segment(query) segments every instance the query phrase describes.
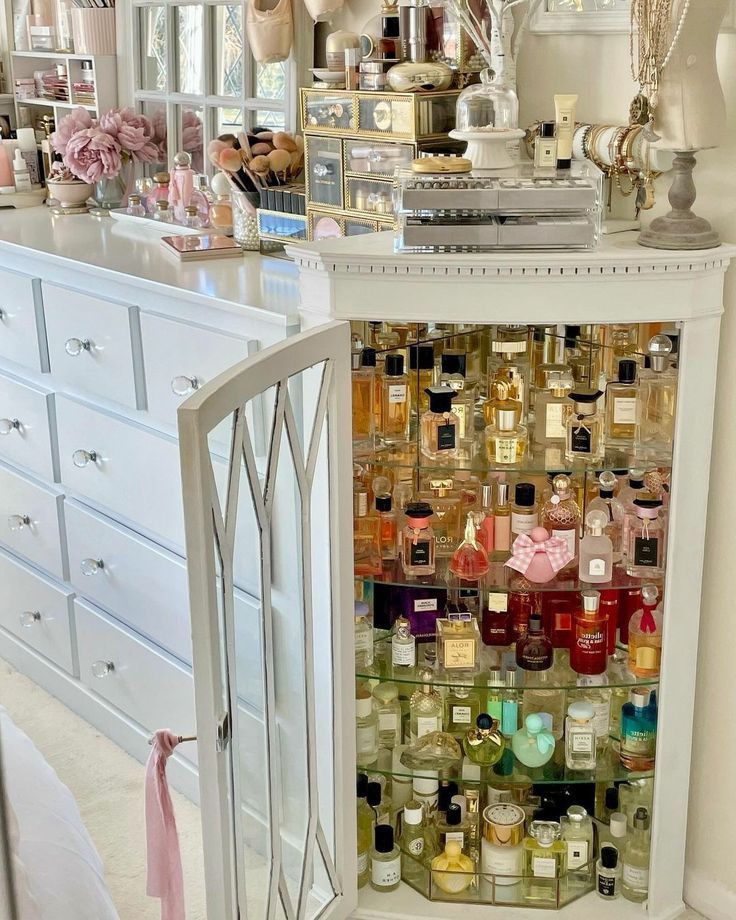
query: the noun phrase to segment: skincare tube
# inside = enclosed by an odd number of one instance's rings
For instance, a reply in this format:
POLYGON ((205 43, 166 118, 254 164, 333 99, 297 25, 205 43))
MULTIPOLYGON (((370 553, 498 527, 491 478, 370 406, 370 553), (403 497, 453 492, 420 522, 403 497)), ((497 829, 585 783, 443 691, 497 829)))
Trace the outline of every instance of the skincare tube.
POLYGON ((578 95, 555 95, 556 126, 558 146, 557 153, 557 169, 571 169, 572 147, 575 124, 576 106, 578 99, 578 95))

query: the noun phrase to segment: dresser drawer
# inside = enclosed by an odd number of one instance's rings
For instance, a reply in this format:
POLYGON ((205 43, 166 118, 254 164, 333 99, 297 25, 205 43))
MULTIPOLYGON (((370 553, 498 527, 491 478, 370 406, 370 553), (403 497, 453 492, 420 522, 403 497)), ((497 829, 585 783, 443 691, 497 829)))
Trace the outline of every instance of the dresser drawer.
MULTIPOLYGON (((182 665, 152 647, 87 603, 75 599, 74 604, 78 647, 80 679, 88 687, 151 733, 160 728, 169 728, 176 733, 194 734, 196 729, 192 673, 182 665)), ((196 761, 196 744, 188 743, 178 749, 184 757, 196 761)))
POLYGON ((34 570, 0 550, 0 584, 2 588, 2 601, 0 605, 0 625, 36 651, 52 661, 61 668, 72 674, 74 669, 71 619, 73 592, 53 583, 34 570))
POLYGON ((141 355, 138 307, 108 301, 50 284, 43 284, 44 310, 51 372, 70 385, 133 408, 145 409, 145 401, 141 355))
POLYGON ((61 480, 68 489, 87 498, 146 531, 160 535, 173 545, 184 550, 184 536, 178 446, 175 439, 135 424, 63 396, 56 396, 61 480))
POLYGON ((62 542, 63 526, 63 498, 61 493, 0 465, 0 543, 63 581, 66 577, 66 553, 62 542))
POLYGON ((172 554, 128 529, 73 502, 65 501, 65 517, 69 557, 70 580, 79 594, 89 598, 185 662, 191 663, 191 641, 186 567, 183 559, 172 554))
MULTIPOLYGON (((166 424, 177 427, 176 411, 181 402, 197 388, 228 368, 248 357, 255 349, 256 342, 212 330, 145 313, 140 317, 145 365, 148 410, 156 418, 166 424)), ((229 438, 225 433, 219 440, 225 441, 229 438)))
POLYGON ((49 482, 58 481, 58 468, 56 460, 54 398, 52 393, 11 377, 0 374, 0 458, 30 470, 49 482))
POLYGON ((36 371, 47 372, 49 368, 40 291, 40 280, 0 269, 0 356, 36 371))

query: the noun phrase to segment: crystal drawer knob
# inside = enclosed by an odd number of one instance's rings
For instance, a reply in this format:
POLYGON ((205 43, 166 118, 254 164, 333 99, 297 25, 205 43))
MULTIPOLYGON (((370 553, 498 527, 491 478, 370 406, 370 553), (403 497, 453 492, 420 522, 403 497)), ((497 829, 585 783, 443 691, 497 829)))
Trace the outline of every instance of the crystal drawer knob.
POLYGON ((85 558, 81 562, 80 566, 82 574, 86 576, 91 576, 95 575, 104 568, 104 563, 102 559, 85 558))
POLYGON ((86 351, 88 352, 91 350, 92 344, 89 339, 80 339, 75 337, 71 337, 65 343, 65 350, 68 355, 73 356, 77 356, 86 351))
POLYGON ((41 613, 38 611, 24 611, 19 615, 20 625, 25 628, 29 628, 41 621, 41 613))
POLYGON ((91 669, 93 676, 99 679, 104 678, 114 671, 115 667, 113 661, 98 660, 92 663, 91 669))
POLYGON ((7 435, 20 429, 21 425, 20 420, 13 418, 0 418, 0 435, 7 435))
POLYGON ((11 531, 19 531, 26 527, 30 526, 31 521, 29 516, 21 514, 13 514, 8 517, 8 525, 11 531))
POLYGON ((97 451, 91 450, 80 449, 73 452, 72 456, 72 460, 75 466, 79 468, 84 468, 90 463, 96 462, 98 458, 97 451))
POLYGON ((199 388, 199 380, 195 377, 191 377, 184 375, 173 377, 171 384, 171 389, 174 394, 180 396, 185 396, 193 392, 199 388))

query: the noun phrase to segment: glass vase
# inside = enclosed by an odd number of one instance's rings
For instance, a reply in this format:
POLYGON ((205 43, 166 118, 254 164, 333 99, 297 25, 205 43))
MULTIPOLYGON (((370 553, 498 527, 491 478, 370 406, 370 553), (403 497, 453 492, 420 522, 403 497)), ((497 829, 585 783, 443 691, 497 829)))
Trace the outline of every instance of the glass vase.
POLYGON ((95 184, 95 208, 93 212, 99 215, 106 215, 112 210, 121 208, 126 204, 128 195, 133 186, 133 168, 131 163, 125 162, 117 176, 105 177, 95 184))

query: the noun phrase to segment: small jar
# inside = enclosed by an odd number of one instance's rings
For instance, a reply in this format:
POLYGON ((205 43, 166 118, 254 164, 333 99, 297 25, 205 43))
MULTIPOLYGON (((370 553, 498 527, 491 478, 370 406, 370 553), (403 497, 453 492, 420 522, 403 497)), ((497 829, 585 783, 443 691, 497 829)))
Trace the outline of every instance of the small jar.
POLYGON ((155 210, 152 216, 157 221, 165 223, 173 223, 173 215, 170 209, 168 200, 163 199, 156 202, 155 210))
POLYGON ((524 836, 525 812, 520 806, 509 803, 498 803, 487 806, 483 812, 483 838, 481 844, 481 868, 484 878, 498 886, 510 886, 519 882, 523 874, 524 853, 522 844, 524 836))
POLYGON ((154 175, 153 180, 153 188, 148 194, 146 201, 146 209, 151 216, 155 214, 157 202, 161 200, 166 200, 168 205, 169 187, 170 175, 166 172, 159 172, 154 175))
POLYGON ((201 229, 202 225, 201 219, 199 215, 198 208, 195 206, 191 205, 184 208, 184 218, 183 225, 188 228, 193 229, 201 229))
POLYGON ((143 217, 146 215, 146 209, 142 204, 140 195, 136 194, 131 194, 128 199, 128 204, 126 209, 126 213, 132 216, 143 217))

